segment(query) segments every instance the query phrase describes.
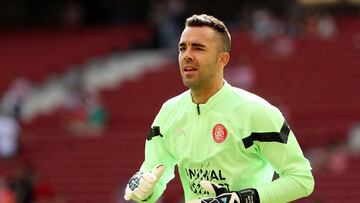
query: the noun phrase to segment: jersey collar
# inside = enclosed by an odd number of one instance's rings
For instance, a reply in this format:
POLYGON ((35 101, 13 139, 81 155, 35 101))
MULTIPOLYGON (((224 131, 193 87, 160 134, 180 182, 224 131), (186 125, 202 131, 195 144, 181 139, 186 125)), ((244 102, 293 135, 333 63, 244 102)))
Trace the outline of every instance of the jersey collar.
MULTIPOLYGON (((230 90, 231 85, 226 82, 226 80, 222 80, 224 81, 224 84, 218 92, 217 92, 211 97, 209 99, 205 104, 199 104, 199 106, 201 110, 201 112, 207 111, 214 107, 215 106, 219 103, 221 102, 221 101, 230 90)), ((190 91, 189 92, 189 99, 193 105, 197 105, 192 100, 192 99, 190 91)))

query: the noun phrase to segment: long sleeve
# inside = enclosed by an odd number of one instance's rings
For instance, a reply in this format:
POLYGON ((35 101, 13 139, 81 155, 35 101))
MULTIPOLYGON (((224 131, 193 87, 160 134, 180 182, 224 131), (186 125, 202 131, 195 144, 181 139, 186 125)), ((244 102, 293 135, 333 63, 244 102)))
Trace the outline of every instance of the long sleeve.
POLYGON ((141 201, 148 203, 156 202, 156 201, 163 193, 166 188, 167 183, 174 178, 174 174, 175 160, 169 150, 165 140, 169 138, 167 136, 162 129, 163 129, 165 124, 166 118, 160 109, 160 111, 153 123, 146 142, 145 147, 145 159, 142 165, 140 170, 145 171, 151 171, 154 166, 161 164, 165 165, 166 168, 164 173, 157 184, 152 194, 151 198, 146 201, 141 201))
POLYGON ((269 142, 265 141, 256 143, 260 154, 274 169, 279 174, 279 178, 272 182, 257 188, 260 198, 260 203, 276 203, 289 202, 307 196, 312 193, 314 186, 314 180, 311 171, 311 167, 309 161, 305 158, 293 132, 292 132, 279 111, 274 110, 272 111, 264 111, 257 115, 254 123, 255 129, 260 132, 269 132, 274 133, 271 135, 278 135, 278 140, 269 142))
POLYGON ((300 198, 305 197, 312 193, 314 186, 314 180, 311 172, 311 168, 309 163, 307 159, 303 156, 300 148, 292 132, 289 135, 287 143, 285 144, 275 143, 277 144, 269 144, 274 146, 271 148, 268 146, 262 148, 262 153, 267 161, 268 160, 280 177, 276 180, 258 189, 259 194, 261 203, 274 203, 289 202, 300 198))

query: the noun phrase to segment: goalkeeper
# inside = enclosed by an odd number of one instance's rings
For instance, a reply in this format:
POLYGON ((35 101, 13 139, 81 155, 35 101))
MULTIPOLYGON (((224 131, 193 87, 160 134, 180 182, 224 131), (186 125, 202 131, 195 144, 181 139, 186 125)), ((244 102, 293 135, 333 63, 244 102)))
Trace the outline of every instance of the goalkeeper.
POLYGON ((224 80, 223 73, 225 67, 229 61, 231 41, 230 35, 224 23, 213 17, 204 15, 194 15, 186 20, 186 24, 180 39, 178 57, 181 76, 184 84, 189 90, 165 102, 156 117, 147 138, 145 149, 145 159, 139 171, 130 180, 125 191, 125 199, 140 202, 155 202, 162 195, 168 182, 174 178, 174 167, 177 165, 184 192, 185 201, 190 203, 276 203, 289 202, 307 196, 313 192, 314 182, 309 161, 304 157, 301 149, 292 131, 279 110, 261 98, 244 90, 233 87, 224 80), (279 178, 273 181, 274 170, 279 174, 279 178))

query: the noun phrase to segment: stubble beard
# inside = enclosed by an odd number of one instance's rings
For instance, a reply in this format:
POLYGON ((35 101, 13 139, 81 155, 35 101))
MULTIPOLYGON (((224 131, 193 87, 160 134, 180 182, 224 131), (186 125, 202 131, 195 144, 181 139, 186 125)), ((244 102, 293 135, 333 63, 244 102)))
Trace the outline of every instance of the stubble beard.
POLYGON ((184 74, 183 76, 182 74, 182 79, 184 86, 185 86, 190 89, 195 90, 200 89, 202 85, 201 86, 201 82, 198 78, 196 82, 193 78, 185 78, 184 74))

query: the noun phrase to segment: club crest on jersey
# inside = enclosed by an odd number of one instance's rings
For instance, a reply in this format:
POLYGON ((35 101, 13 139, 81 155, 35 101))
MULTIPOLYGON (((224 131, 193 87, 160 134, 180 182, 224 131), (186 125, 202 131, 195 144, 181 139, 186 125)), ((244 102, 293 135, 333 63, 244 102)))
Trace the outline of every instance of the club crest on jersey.
POLYGON ((220 124, 216 124, 213 128, 212 133, 213 138, 216 143, 222 143, 227 137, 227 129, 223 126, 225 125, 220 124))

